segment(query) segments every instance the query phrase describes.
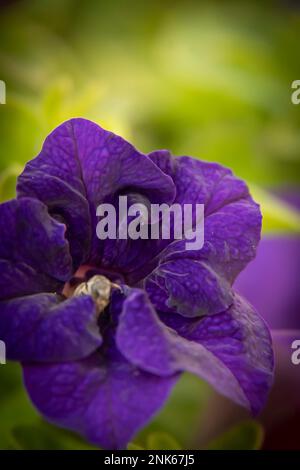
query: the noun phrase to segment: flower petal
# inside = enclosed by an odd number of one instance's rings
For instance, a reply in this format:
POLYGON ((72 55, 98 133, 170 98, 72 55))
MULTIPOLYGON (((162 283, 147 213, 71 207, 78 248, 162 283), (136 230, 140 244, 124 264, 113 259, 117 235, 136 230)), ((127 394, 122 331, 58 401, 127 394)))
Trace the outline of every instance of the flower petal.
POLYGON ((68 280, 72 274, 72 262, 69 251, 69 245, 65 238, 65 226, 50 217, 44 204, 37 200, 29 198, 24 198, 20 200, 12 200, 0 205, 0 229, 1 233, 0 256, 0 266, 1 270, 0 283, 0 300, 44 291, 52 291, 62 286, 64 282, 68 280))
POLYGON ((106 344, 101 350, 88 358, 78 362, 48 365, 24 365, 24 371, 25 385, 34 404, 45 417, 56 424, 77 431, 91 442, 103 448, 110 449, 120 449, 125 448, 134 435, 152 416, 164 403, 177 379, 178 375, 166 378, 159 377, 140 370, 125 360, 123 356, 118 352, 113 344, 106 344))
MULTIPOLYGON (((169 376, 182 369, 177 365, 181 362, 180 352, 177 348, 177 339, 180 345, 180 339, 175 331, 167 327, 162 322, 157 315, 150 302, 146 293, 140 289, 130 289, 123 304, 116 333, 116 343, 118 348, 127 359, 137 366, 149 372, 163 376, 169 376)), ((182 340, 188 346, 188 342, 182 340)))
POLYGON ((92 243, 92 257, 99 258, 99 242, 96 238, 96 209, 98 205, 118 192, 128 189, 145 194, 153 201, 171 202, 174 198, 175 188, 171 178, 162 172, 147 156, 140 153, 130 144, 120 137, 103 129, 94 123, 84 119, 71 119, 60 126, 49 135, 44 144, 41 153, 33 160, 27 164, 23 173, 19 178, 17 188, 18 196, 31 196, 42 200, 49 208, 50 212, 65 219, 68 230, 68 238, 70 242, 71 251, 76 267, 87 261, 92 243))
POLYGON ((95 306, 93 299, 88 296, 76 297, 63 301, 60 296, 53 294, 37 294, 30 296, 0 302, 0 337, 6 345, 8 359, 26 362, 31 361, 46 362, 67 361, 80 359, 89 355, 101 345, 102 341, 99 331, 95 306))
POLYGON ((176 202, 181 203, 203 203, 206 207, 206 215, 215 212, 226 204, 240 199, 249 195, 248 189, 245 183, 233 175, 231 170, 216 163, 204 161, 187 156, 175 157, 165 150, 158 150, 148 155, 154 163, 166 173, 171 176, 176 187, 176 202))
POLYGON ((162 322, 157 315, 143 291, 135 289, 130 294, 124 303, 122 312, 120 316, 116 339, 118 347, 124 356, 131 362, 144 370, 164 376, 172 375, 176 372, 185 370, 196 374, 208 381, 221 393, 229 397, 238 403, 249 408, 255 413, 261 409, 265 401, 272 382, 273 359, 270 335, 267 328, 250 305, 236 295, 234 305, 226 312, 196 320, 188 319, 178 315, 161 314, 162 322))
POLYGON ((273 381, 274 362, 271 337, 267 326, 250 304, 236 294, 233 305, 226 311, 220 314, 209 316, 199 320, 192 319, 188 320, 179 315, 162 314, 162 318, 168 326, 175 329, 181 337, 205 349, 210 354, 210 359, 205 362, 205 371, 204 376, 200 368, 197 373, 208 381, 221 393, 248 408, 256 415, 264 405, 273 381))
POLYGON ((245 183, 233 176, 231 171, 217 164, 198 161, 189 157, 172 158, 166 151, 158 151, 149 156, 163 169, 172 175, 177 190, 177 194, 175 202, 183 204, 204 204, 205 213, 204 220, 204 244, 202 248, 197 250, 186 250, 186 239, 171 242, 159 255, 159 265, 148 277, 145 285, 152 301, 159 310, 168 311, 172 308, 184 316, 198 316, 222 312, 230 306, 233 296, 231 286, 237 276, 246 265, 254 258, 260 237, 261 225, 261 216, 259 207, 252 199, 245 183), (160 298, 159 304, 154 303, 160 298))
POLYGON ((224 311, 232 302, 233 296, 229 282, 215 271, 213 269, 208 262, 187 259, 172 260, 160 264, 146 280, 145 287, 154 306, 158 309, 165 312, 176 312, 188 317, 194 317, 217 313, 224 311))

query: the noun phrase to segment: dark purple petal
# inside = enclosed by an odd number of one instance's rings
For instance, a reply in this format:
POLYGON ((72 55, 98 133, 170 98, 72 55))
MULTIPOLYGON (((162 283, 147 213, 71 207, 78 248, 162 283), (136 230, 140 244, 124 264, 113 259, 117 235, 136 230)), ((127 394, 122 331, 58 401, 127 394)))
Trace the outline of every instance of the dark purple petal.
POLYGON ((184 370, 184 367, 180 367, 180 362, 185 356, 180 357, 179 351, 180 343, 183 342, 187 348, 189 343, 184 340, 181 341, 176 332, 165 326, 158 317, 149 300, 146 293, 142 290, 138 289, 131 289, 128 293, 128 295, 124 302, 116 333, 116 342, 117 346, 122 353, 130 362, 147 371, 162 376, 169 376, 180 370, 184 370))
POLYGON ((173 178, 175 174, 175 170, 177 163, 177 158, 172 156, 172 154, 167 150, 158 150, 150 153, 148 156, 163 172, 169 175, 173 178))
POLYGON ((188 320, 179 315, 162 314, 161 318, 165 321, 168 326, 174 329, 182 336, 193 344, 200 345, 211 354, 211 360, 205 360, 205 366, 209 375, 203 375, 200 369, 198 373, 216 388, 216 390, 240 404, 248 407, 255 414, 259 412, 264 405, 273 381, 273 373, 274 363, 271 337, 268 329, 264 322, 250 304, 240 297, 235 295, 234 303, 227 311, 220 314, 209 316, 199 320, 192 319, 188 320))
POLYGON ((147 371, 163 376, 167 376, 183 370, 189 371, 198 375, 209 382, 221 393, 227 396, 256 413, 261 409, 265 401, 272 382, 273 364, 271 341, 268 330, 263 322, 249 304, 237 296, 233 306, 227 311, 221 314, 206 317, 200 320, 188 320, 179 315, 161 314, 161 321, 142 290, 133 290, 125 301, 122 312, 120 316, 116 339, 118 347, 130 362, 147 371))
POLYGON ((60 296, 53 294, 37 294, 30 296, 0 302, 0 338, 5 341, 8 359, 26 362, 31 361, 45 362, 68 361, 80 359, 89 355, 101 345, 102 341, 99 331, 95 306, 93 299, 87 296, 75 297, 63 301, 60 296))
POLYGON ((154 305, 161 310, 168 311, 173 307, 179 313, 185 316, 198 316, 222 312, 230 306, 233 296, 231 286, 236 277, 255 256, 256 248, 260 238, 261 218, 259 207, 252 199, 245 183, 233 176, 231 171, 216 164, 198 161, 187 157, 181 157, 172 160, 166 151, 155 152, 152 158, 162 168, 168 168, 174 180, 177 190, 176 202, 183 203, 204 204, 205 208, 204 231, 204 246, 199 250, 186 250, 186 240, 174 241, 167 246, 159 256, 159 266, 152 271, 145 284, 147 290, 154 305))
POLYGON ((176 195, 176 202, 181 203, 200 203, 205 204, 207 215, 215 212, 225 205, 238 200, 249 195, 248 189, 244 182, 233 175, 231 170, 216 163, 208 162, 185 156, 179 157, 174 157, 166 150, 152 152, 149 156, 162 170, 172 177, 177 190, 176 195))
POLYGON ((212 269, 208 262, 186 259, 183 255, 182 259, 168 261, 161 264, 146 280, 145 286, 152 302, 158 310, 167 312, 175 311, 187 317, 194 317, 217 313, 221 312, 225 309, 232 303, 233 297, 229 282, 212 269))
POLYGON ((125 448, 134 435, 153 415, 164 403, 177 379, 178 375, 166 378, 159 377, 140 370, 125 360, 113 345, 107 345, 89 358, 78 362, 55 364, 46 366, 36 365, 24 365, 24 371, 25 385, 34 404, 45 417, 58 425, 77 431, 91 442, 103 448, 110 449, 120 449, 125 448))
POLYGON ((65 238, 65 226, 50 217, 44 204, 37 200, 29 198, 24 198, 20 200, 13 200, 0 205, 0 229, 1 233, 0 256, 0 267, 1 271, 0 282, 0 300, 44 291, 52 291, 62 286, 64 282, 68 280, 72 274, 72 262, 69 251, 69 245, 65 238))
POLYGON ((199 261, 203 261, 209 264, 214 271, 221 275, 232 284, 237 276, 256 255, 256 248, 260 240, 261 220, 261 215, 258 205, 249 198, 227 204, 216 212, 205 217, 204 226, 204 244, 202 249, 197 251, 193 250, 185 251, 185 241, 181 240, 173 242, 164 253, 163 259, 168 260, 180 259, 184 255, 185 258, 199 261))
POLYGON ((140 153, 130 144, 120 137, 103 129, 90 121, 82 119, 73 119, 66 122, 53 131, 46 140, 40 154, 33 160, 27 164, 23 173, 18 180, 18 196, 29 196, 36 197, 44 202, 53 214, 64 219, 68 228, 68 237, 76 267, 86 261, 89 256, 92 239, 92 258, 99 259, 99 242, 96 238, 96 206, 120 191, 136 191, 147 195, 152 202, 170 202, 174 199, 175 189, 171 178, 163 173, 148 157, 140 153))
MULTIPOLYGON (((141 257, 143 260, 143 251, 145 248, 145 240, 137 239, 139 240, 125 239, 116 238, 118 239, 107 239, 103 244, 103 253, 101 263, 102 266, 124 273, 130 272, 135 266, 141 262, 141 257)), ((148 198, 142 195, 134 193, 127 194, 128 208, 133 204, 141 204, 146 206, 150 214, 151 208, 151 204, 148 198)), ((134 217, 128 216, 123 221, 123 223, 128 225, 134 217)), ((117 217, 119 217, 119 211, 117 206, 116 211, 117 217)), ((120 227, 119 225, 116 230, 119 234, 120 227)), ((152 245, 152 240, 148 240, 148 244, 152 245)))

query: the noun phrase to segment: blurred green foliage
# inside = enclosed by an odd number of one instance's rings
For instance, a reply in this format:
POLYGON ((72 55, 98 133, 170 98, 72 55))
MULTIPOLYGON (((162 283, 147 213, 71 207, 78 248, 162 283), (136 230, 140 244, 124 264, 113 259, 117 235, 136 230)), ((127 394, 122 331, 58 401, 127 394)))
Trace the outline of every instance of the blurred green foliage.
POLYGON ((248 421, 242 422, 228 430, 220 436, 219 436, 208 445, 208 450, 259 450, 263 442, 264 433, 261 424, 252 420, 248 421))
POLYGON ((46 134, 63 120, 80 115, 92 119, 130 139, 144 152, 157 148, 169 148, 176 154, 188 154, 222 163, 233 168, 236 173, 247 180, 264 185, 299 183, 300 109, 291 103, 291 83, 300 75, 300 58, 296 47, 299 42, 300 17, 294 9, 276 7, 276 2, 214 2, 155 0, 148 2, 113 0, 109 2, 92 0, 83 3, 78 0, 34 0, 15 2, 3 12, 0 22, 0 50, 1 78, 7 82, 7 105, 0 108, 1 170, 14 162, 23 164, 37 153, 46 134))
MULTIPOLYGON (((14 1, 2 14, 0 21, 0 52, 1 78, 7 83, 7 104, 0 107, 0 172, 22 165, 38 153, 44 138, 54 127, 70 117, 83 116, 127 137, 141 150, 147 152, 156 148, 170 148, 174 154, 187 154, 224 164, 248 181, 268 188, 276 186, 299 185, 300 107, 291 104, 291 82, 300 77, 300 58, 296 48, 300 34, 300 16, 295 9, 279 6, 274 2, 254 2, 220 1, 210 2, 169 0, 145 2, 115 0, 109 1, 89 0, 83 4, 80 0, 14 1)), ((267 197, 265 230, 299 230, 300 220, 292 210, 283 213, 273 200, 271 208, 267 197)), ((2 200, 15 194, 12 176, 11 181, 0 194, 2 200)), ((264 210, 264 196, 261 201, 264 210)))
MULTIPOLYGON (((25 163, 37 154, 46 135, 64 120, 78 116, 89 118, 127 138, 144 152, 159 148, 167 148, 177 155, 186 154, 221 163, 232 168, 237 175, 247 180, 255 197, 262 205, 265 231, 282 231, 300 232, 299 214, 269 192, 273 188, 291 186, 299 189, 300 175, 300 106, 291 105, 291 82, 300 78, 300 56, 296 49, 300 39, 300 13, 294 8, 267 1, 259 2, 176 0, 129 1, 69 0, 19 0, 11 3, 0 13, 0 78, 7 83, 7 105, 0 105, 0 201, 14 196, 16 178, 25 163)), ((88 448, 86 444, 70 433, 43 423, 29 403, 22 385, 18 365, 0 366, 0 448, 88 448)), ((132 448, 186 448, 193 444, 210 388, 191 375, 184 375, 163 411, 136 438, 132 448)), ((259 448, 262 438, 261 429, 253 421, 230 431, 211 444, 209 448, 259 448)))

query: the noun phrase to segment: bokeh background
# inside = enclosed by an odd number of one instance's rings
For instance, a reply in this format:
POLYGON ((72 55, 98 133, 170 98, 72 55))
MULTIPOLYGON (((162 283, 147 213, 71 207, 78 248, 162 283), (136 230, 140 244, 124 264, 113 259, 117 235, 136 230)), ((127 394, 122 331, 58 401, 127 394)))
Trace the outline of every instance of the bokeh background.
MULTIPOLYGON (((238 407, 218 395, 207 385, 195 377, 184 374, 166 406, 134 440, 130 448, 169 449, 190 448, 229 449, 275 449, 300 448, 300 366, 291 364, 291 341, 300 337, 300 107, 291 103, 291 83, 300 77, 300 4, 296 2, 241 1, 145 0, 8 0, 0 2, 0 79, 5 81, 7 89, 6 104, 0 106, 0 201, 14 197, 16 177, 26 162, 37 154, 46 135, 63 120, 80 116, 90 119, 130 140, 143 152, 166 147, 176 155, 185 154, 224 164, 247 181, 263 212, 263 237, 256 260, 243 272, 236 286, 259 310, 271 327, 276 351, 276 382, 266 409, 255 421, 238 407)), ((91 448, 78 437, 43 422, 29 402, 23 389, 19 366, 10 364, 0 365, 0 448, 35 449, 91 448)))

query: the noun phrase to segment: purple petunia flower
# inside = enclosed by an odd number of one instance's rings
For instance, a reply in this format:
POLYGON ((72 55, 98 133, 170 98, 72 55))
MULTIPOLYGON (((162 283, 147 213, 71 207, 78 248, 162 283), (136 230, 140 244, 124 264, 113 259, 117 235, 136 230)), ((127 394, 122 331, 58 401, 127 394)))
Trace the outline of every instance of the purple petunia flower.
POLYGON ((220 392, 256 413, 263 407, 271 385, 273 373, 273 355, 269 331, 254 309, 231 289, 238 274, 254 256, 260 236, 261 218, 259 207, 252 199, 245 184, 220 165, 182 157, 173 158, 165 149, 145 156, 123 139, 84 119, 73 119, 59 126, 46 140, 39 156, 28 163, 18 180, 17 198, 0 206, 1 243, 0 248, 0 338, 6 342, 8 359, 22 362, 26 387, 34 404, 45 417, 56 424, 79 432, 92 442, 104 448, 124 448, 135 433, 163 404, 182 371, 190 371, 205 379, 220 392), (185 251, 185 240, 98 240, 96 233, 96 208, 103 202, 115 203, 119 195, 126 195, 134 201, 145 200, 149 203, 200 203, 205 205, 205 243, 201 250, 185 251), (78 296, 73 294, 80 284, 94 278, 97 273, 113 283, 106 308, 99 314, 94 296, 89 294, 78 296))

